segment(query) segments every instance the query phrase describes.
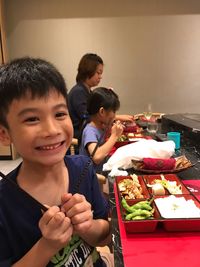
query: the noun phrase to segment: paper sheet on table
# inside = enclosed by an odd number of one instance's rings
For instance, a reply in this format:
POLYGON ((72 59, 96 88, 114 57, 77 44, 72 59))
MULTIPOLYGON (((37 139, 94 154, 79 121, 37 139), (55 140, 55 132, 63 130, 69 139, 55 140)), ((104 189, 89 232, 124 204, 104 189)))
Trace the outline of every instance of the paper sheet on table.
POLYGON ((123 146, 118 148, 105 164, 103 166, 103 170, 105 171, 109 171, 115 168, 115 169, 120 168, 127 169, 132 167, 132 163, 131 160, 143 160, 143 158, 169 158, 174 154, 175 150, 175 143, 172 141, 168 141, 160 142, 153 140, 140 140, 140 141, 123 146))

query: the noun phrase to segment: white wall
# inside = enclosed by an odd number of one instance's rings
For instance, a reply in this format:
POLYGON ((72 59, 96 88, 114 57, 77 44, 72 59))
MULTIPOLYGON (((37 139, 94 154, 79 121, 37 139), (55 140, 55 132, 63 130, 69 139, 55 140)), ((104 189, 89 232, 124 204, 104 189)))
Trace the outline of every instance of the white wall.
POLYGON ((7 40, 10 59, 26 55, 43 57, 54 63, 64 75, 69 89, 74 85, 77 67, 79 61, 82 55, 88 52, 95 52, 103 58, 105 65, 102 86, 111 86, 115 88, 121 99, 121 106, 120 113, 138 113, 143 111, 147 103, 152 103, 154 111, 173 113, 183 112, 200 113, 200 15, 200 1, 174 0, 104 0, 100 1, 90 0, 6 0, 6 10, 7 40))

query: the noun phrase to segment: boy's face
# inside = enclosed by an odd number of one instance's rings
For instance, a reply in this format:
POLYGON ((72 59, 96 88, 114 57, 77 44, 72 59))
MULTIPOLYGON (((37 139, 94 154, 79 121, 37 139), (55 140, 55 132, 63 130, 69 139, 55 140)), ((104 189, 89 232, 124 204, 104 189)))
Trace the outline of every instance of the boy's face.
MULTIPOLYGON (((9 130, 4 128, 4 144, 6 144, 6 140, 13 143, 17 150, 24 160, 24 162, 33 162, 48 165, 56 164, 62 160, 71 143, 73 135, 73 129, 70 117, 69 116, 66 102, 63 96, 52 90, 49 95, 45 97, 32 99, 29 95, 19 100, 15 100, 11 103, 7 117, 7 121, 9 126, 9 130)), ((2 138, 2 129, 1 131, 1 140, 2 138)))

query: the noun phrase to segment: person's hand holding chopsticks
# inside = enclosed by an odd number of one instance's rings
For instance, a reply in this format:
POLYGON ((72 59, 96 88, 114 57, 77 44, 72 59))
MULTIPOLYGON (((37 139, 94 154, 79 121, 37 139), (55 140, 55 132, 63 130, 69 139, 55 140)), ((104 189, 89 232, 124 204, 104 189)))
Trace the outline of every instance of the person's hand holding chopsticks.
POLYGON ((109 224, 104 222, 106 221, 102 219, 97 219, 93 218, 93 211, 91 205, 86 199, 83 195, 77 193, 73 195, 68 193, 67 193, 62 196, 62 200, 63 204, 62 203, 61 209, 64 213, 65 211, 66 216, 70 218, 71 222, 72 223, 74 232, 73 233, 78 235, 90 245, 95 246, 108 237, 109 233, 109 224))
POLYGON ((61 209, 66 215, 70 219, 73 226, 74 232, 80 235, 88 231, 88 229, 92 226, 93 214, 92 210, 91 209, 91 204, 87 201, 83 195, 77 193, 73 195, 69 193, 67 193, 62 196, 62 204, 61 209))
POLYGON ((118 120, 114 122, 111 129, 111 135, 115 136, 117 140, 120 136, 121 136, 125 127, 119 120, 118 120))
POLYGON ((41 231, 42 235, 41 241, 44 245, 46 250, 53 253, 51 254, 53 255, 59 250, 68 244, 68 243, 71 239, 73 232, 73 227, 70 218, 66 216, 64 212, 62 212, 58 206, 51 206, 53 207, 48 207, 48 211, 44 212, 39 222, 39 227, 41 231))

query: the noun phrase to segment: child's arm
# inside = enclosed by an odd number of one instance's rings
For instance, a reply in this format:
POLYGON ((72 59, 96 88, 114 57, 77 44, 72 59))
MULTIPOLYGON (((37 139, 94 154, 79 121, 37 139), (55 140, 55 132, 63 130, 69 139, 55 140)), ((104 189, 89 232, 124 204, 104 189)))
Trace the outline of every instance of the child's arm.
MULTIPOLYGON (((111 134, 107 141, 102 145, 98 147, 93 157, 93 159, 94 163, 98 165, 98 164, 102 162, 109 153, 119 137, 120 137, 123 132, 124 126, 118 121, 114 123, 111 129, 111 134)), ((91 155, 96 145, 96 143, 89 143, 87 147, 90 154, 91 155)))
POLYGON ((33 267, 45 267, 53 256, 63 247, 70 241, 73 232, 73 228, 70 219, 62 212, 60 210, 57 206, 49 208, 47 212, 45 212, 39 222, 39 227, 41 231, 42 236, 36 243, 19 261, 12 265, 12 267, 22 267, 26 266, 33 267))
POLYGON ((109 243, 110 241, 109 236, 110 238, 110 225, 108 221, 103 219, 93 219, 93 212, 92 212, 90 203, 86 201, 85 197, 83 195, 77 194, 71 195, 73 194, 65 194, 62 196, 62 200, 63 204, 61 209, 66 212, 66 216, 70 218, 73 225, 74 233, 78 234, 82 239, 90 245, 93 246, 105 245, 109 243))

